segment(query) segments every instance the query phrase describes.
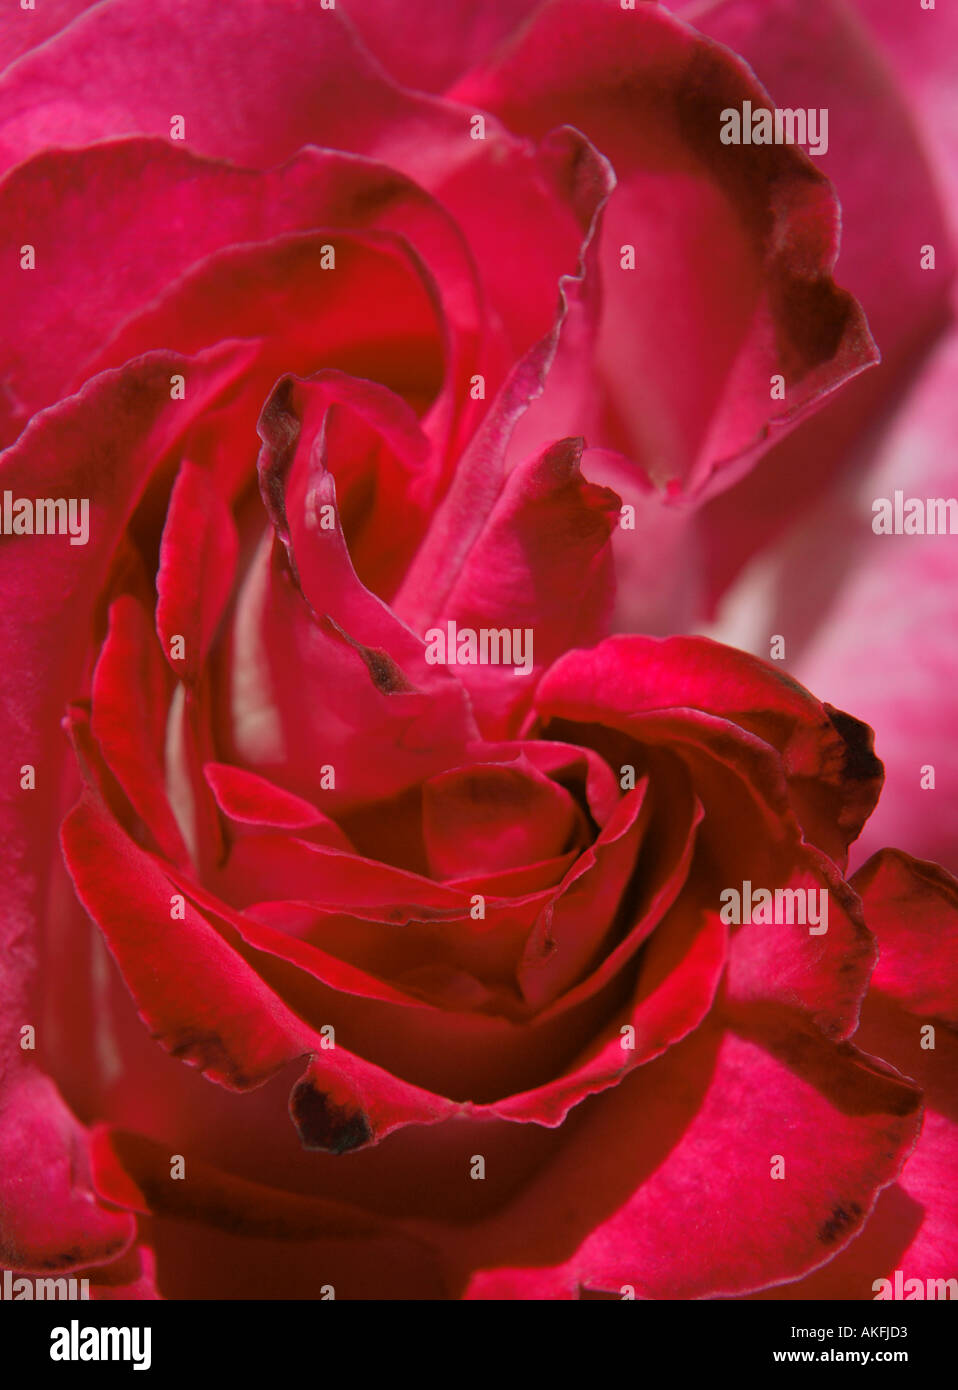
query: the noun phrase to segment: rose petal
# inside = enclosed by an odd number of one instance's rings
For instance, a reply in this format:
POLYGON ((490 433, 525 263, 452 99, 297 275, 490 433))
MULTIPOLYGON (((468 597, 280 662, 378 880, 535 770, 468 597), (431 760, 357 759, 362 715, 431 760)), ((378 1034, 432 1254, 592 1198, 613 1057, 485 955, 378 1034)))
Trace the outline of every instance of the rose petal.
POLYGON ((410 596, 415 581, 407 579, 396 608, 426 637, 435 628, 446 637, 449 621, 466 630, 509 628, 513 644, 521 640, 525 666, 519 666, 516 646, 509 647, 515 669, 473 665, 456 666, 456 672, 468 688, 481 725, 489 736, 504 735, 532 696, 534 671, 545 669, 571 645, 588 645, 604 633, 613 587, 609 538, 618 514, 618 498, 606 489, 596 488, 582 478, 579 468, 582 440, 565 440, 516 468, 507 479, 482 528, 469 545, 441 550, 450 540, 445 525, 428 534, 415 564, 427 568, 442 561, 443 587, 429 595, 427 610, 410 596))
POLYGON ((855 1042, 889 1061, 923 1088, 926 1109, 921 1135, 897 1182, 881 1198, 863 1234, 823 1270, 773 1293, 773 1297, 862 1299, 914 1297, 916 1288, 903 1281, 919 1279, 923 1297, 948 1296, 933 1293, 926 1281, 953 1278, 958 1267, 958 1207, 952 1182, 958 1155, 958 1123, 954 1101, 958 1086, 958 1048, 954 959, 958 944, 958 883, 943 870, 892 849, 875 854, 855 876, 854 885, 861 894, 868 923, 878 938, 880 956, 855 1042), (881 1288, 883 1278, 891 1283, 891 1290, 881 1288), (933 1030, 933 1046, 929 1046, 929 1023, 933 1030))
POLYGON ((427 0, 390 0, 347 0, 344 9, 366 45, 395 79, 409 87, 438 92, 451 85, 469 66, 476 64, 525 21, 540 0, 447 0, 439 10, 427 0))
POLYGON ((181 467, 173 490, 161 541, 157 590, 156 629, 171 668, 179 678, 193 683, 199 678, 232 587, 239 543, 231 513, 209 476, 186 460, 181 467), (174 636, 182 637, 185 651, 175 659, 171 652, 174 636))
POLYGON ((169 1181, 169 1157, 164 1147, 139 1134, 104 1128, 97 1135, 96 1174, 100 1190, 151 1215, 167 1297, 282 1297, 284 1291, 315 1299, 373 1296, 378 1290, 370 1287, 368 1266, 385 1257, 403 1264, 408 1278, 420 1278, 421 1296, 443 1293, 433 1249, 424 1241, 389 1219, 366 1213, 358 1206, 288 1192, 237 1176, 190 1153, 186 1157, 189 1181, 169 1181), (186 1262, 171 1255, 185 1238, 193 1254, 186 1262))
POLYGON ((18 6, 13 12, 16 21, 8 20, 0 36, 0 71, 29 51, 38 47, 69 24, 76 17, 98 0, 45 0, 38 9, 26 10, 18 6))
MULTIPOLYGON (((699 891, 709 895, 716 911, 727 887, 738 891, 745 880, 769 890, 799 886, 827 893, 830 909, 827 933, 810 934, 798 921, 779 925, 747 924, 736 933, 729 957, 732 996, 755 1002, 761 999, 806 1010, 816 1026, 838 1039, 853 1032, 874 957, 872 940, 861 919, 855 895, 843 883, 833 863, 804 838, 794 813, 783 761, 769 743, 748 731, 749 715, 739 716, 746 727, 688 707, 696 702, 711 703, 712 692, 696 694, 698 662, 714 667, 717 684, 722 661, 744 684, 725 698, 732 707, 751 703, 741 696, 753 674, 763 680, 765 668, 740 664, 740 655, 727 649, 711 650, 698 639, 678 639, 665 643, 639 638, 614 638, 590 652, 571 653, 548 672, 537 693, 537 709, 549 735, 586 742, 602 736, 629 735, 617 746, 616 759, 641 762, 643 746, 662 748, 685 761, 706 813, 696 838, 706 867, 699 891), (658 687, 657 663, 669 651, 674 657, 669 680, 658 687)), ((788 758, 790 741, 797 751, 810 733, 812 750, 822 718, 811 701, 804 709, 811 725, 779 726, 769 720, 763 731, 783 744, 788 758)), ((783 686, 781 695, 805 705, 804 692, 783 686)), ((797 771, 802 758, 789 759, 797 771)), ((833 739, 835 728, 824 720, 833 739)))
POLYGON ((720 142, 720 112, 747 99, 764 106, 768 99, 744 63, 648 3, 628 12, 615 5, 561 0, 541 8, 507 47, 453 88, 455 99, 493 110, 513 129, 536 135, 553 123, 556 108, 610 159, 620 182, 605 213, 601 260, 610 290, 605 300, 599 350, 609 405, 604 435, 590 441, 629 453, 659 483, 699 490, 719 471, 723 487, 748 468, 771 427, 787 429, 826 393, 878 360, 862 311, 831 279, 838 248, 838 210, 828 184, 805 156, 788 146, 727 147, 720 142), (787 379, 784 410, 770 401, 769 378, 778 371, 787 379), (637 247, 636 270, 621 270, 621 247, 637 247), (722 274, 715 274, 714 246, 723 246, 722 274))
POLYGON ((944 6, 932 10, 922 7, 920 11, 888 9, 880 0, 855 0, 855 6, 880 41, 886 58, 906 90, 912 112, 917 114, 922 140, 935 162, 936 170, 948 193, 948 204, 954 209, 958 192, 958 148, 950 115, 953 94, 951 81, 950 56, 958 39, 957 17, 952 7, 944 6))
POLYGON ((614 639, 588 654, 572 654, 559 663, 539 693, 540 703, 560 703, 565 689, 574 690, 576 705, 617 715, 691 707, 732 721, 780 751, 792 806, 808 837, 840 865, 846 862, 846 847, 858 834, 877 803, 883 769, 871 749, 871 731, 857 720, 820 702, 793 680, 756 658, 698 637, 658 639, 631 637, 614 639))
POLYGON ((34 1070, 21 1070, 19 1078, 7 1081, 2 1092, 2 1123, 0 1127, 0 1257, 7 1268, 31 1271, 66 1271, 109 1262, 126 1251, 135 1235, 135 1224, 128 1213, 105 1208, 97 1201, 90 1180, 87 1132, 72 1114, 51 1081, 34 1070))
POLYGON ((201 1069, 206 1077, 233 1090, 248 1090, 264 1083, 288 1062, 312 1053, 312 1059, 291 1097, 291 1114, 305 1146, 340 1151, 377 1141, 392 1130, 411 1121, 433 1122, 454 1110, 447 1102, 402 1082, 339 1048, 331 1056, 321 1054, 321 1037, 297 1019, 196 911, 183 920, 171 917, 172 883, 153 860, 133 846, 87 793, 63 824, 62 836, 65 858, 80 900, 102 930, 151 1035, 178 1058, 201 1069))
MULTIPOLYGON (((16 495, 86 497, 90 506, 88 544, 74 547, 67 536, 10 536, 0 546, 0 626, 6 657, 0 677, 0 703, 4 711, 6 752, 15 768, 30 764, 38 772, 35 790, 21 791, 19 777, 8 780, 0 811, 0 823, 9 858, 5 905, 0 941, 8 966, 0 975, 0 1054, 4 1059, 0 1084, 0 1143, 19 1149, 25 1126, 36 1131, 31 1168, 47 1186, 42 1202, 61 1206, 58 1240, 83 1264, 85 1249, 98 1260, 108 1227, 115 1243, 116 1223, 99 1221, 86 1199, 72 1196, 77 1127, 59 1100, 51 1101, 40 1079, 18 1083, 17 1075, 30 1056, 19 1047, 19 1028, 30 1019, 36 956, 24 943, 36 940, 36 922, 43 920, 50 877, 48 858, 65 747, 59 736, 59 718, 80 686, 96 596, 101 591, 115 548, 151 472, 175 447, 194 416, 228 387, 242 369, 246 354, 234 344, 224 344, 214 352, 189 363, 171 354, 155 354, 93 381, 80 395, 37 417, 15 446, 0 458, 0 483, 16 495), (170 404, 169 373, 188 366, 197 384, 191 403, 170 404)), ((24 1242, 50 1239, 51 1230, 30 1208, 30 1192, 16 1177, 5 1201, 5 1223, 11 1231, 25 1230, 24 1242)))
POLYGON ((161 1299, 156 1284, 156 1262, 151 1248, 138 1243, 118 1260, 110 1264, 83 1271, 79 1277, 90 1276, 90 1298, 96 1301, 155 1301, 161 1299))
POLYGON ((856 864, 889 842, 954 869, 958 833, 958 807, 940 750, 950 745, 956 712, 952 635, 958 615, 958 574, 954 536, 874 535, 874 501, 880 498, 947 498, 956 492, 948 450, 958 424, 958 402, 952 385, 958 364, 958 334, 951 333, 927 365, 925 373, 885 433, 874 461, 853 490, 827 491, 813 512, 775 554, 745 574, 722 614, 716 634, 752 650, 766 650, 770 631, 786 636, 789 673, 843 708, 852 710, 873 728, 886 773, 885 792, 854 850, 856 864), (937 772, 937 784, 928 790, 928 766, 937 772))
MULTIPOLYGON (((902 390, 948 318, 944 290, 954 274, 954 251, 928 161, 928 132, 920 132, 876 42, 846 4, 823 0, 812 8, 798 0, 757 4, 744 0, 696 5, 689 21, 744 56, 781 107, 821 107, 829 110, 830 141, 820 164, 833 183, 842 208, 842 248, 837 271, 861 304, 882 355, 881 365, 844 389, 819 415, 803 422, 793 436, 772 448, 748 478, 707 508, 699 520, 708 607, 752 554, 773 544, 795 518, 814 504, 831 479, 863 462, 855 444, 902 390), (922 270, 922 248, 929 243, 936 247, 936 271, 922 270), (878 161, 860 159, 863 142, 882 153, 878 161)), ((894 54, 938 26, 940 46, 942 21, 915 7, 914 12, 889 10, 902 32, 894 54)))
MULTIPOLYGON (((8 164, 49 145, 76 146, 131 133, 170 137, 172 115, 184 114, 187 143, 198 152, 253 167, 277 163, 308 142, 367 154, 391 136, 398 144, 414 145, 433 129, 440 139, 452 125, 452 114, 436 99, 403 91, 369 58, 338 10, 289 5, 285 0, 253 0, 242 13, 226 11, 213 0, 200 0, 185 11, 177 0, 159 0, 146 12, 136 0, 113 0, 90 9, 4 74, 0 89, 1 149, 8 164), (256 56, 260 82, 249 82, 249 33, 257 34, 256 56), (263 81, 280 85, 283 101, 263 104, 263 81)), ((461 119, 465 139, 469 121, 461 119)))
MULTIPOLYGON (((375 228, 406 239, 435 280, 450 331, 449 390, 463 394, 475 361, 481 309, 475 271, 461 233, 437 202, 396 171, 336 151, 304 150, 282 167, 265 172, 234 169, 157 141, 132 139, 74 152, 50 151, 25 164, 0 184, 0 227, 19 232, 24 204, 31 207, 30 233, 39 252, 36 271, 27 277, 14 265, 2 287, 18 332, 5 346, 2 364, 8 387, 2 409, 13 414, 3 430, 9 434, 27 414, 79 384, 95 370, 119 364, 162 341, 182 349, 187 341, 199 347, 228 336, 228 319, 236 317, 238 282, 218 297, 209 281, 221 254, 233 247, 229 273, 238 278, 249 257, 239 247, 326 225, 334 242, 337 230, 375 228), (80 318, 72 310, 78 300, 86 307, 80 318)), ((281 335, 285 359, 275 364, 268 388, 280 372, 293 369, 291 329, 307 308, 299 303, 281 335)), ((335 351, 336 337, 348 336, 325 299, 325 351, 335 351)), ((350 280, 352 307, 369 292, 350 280)), ((262 280, 255 287, 261 322, 265 311, 262 280)), ((346 341, 362 338, 362 326, 354 323, 346 341)), ((336 298, 328 274, 322 285, 335 306, 336 298)), ((345 270, 341 254, 335 281, 341 287, 345 270)), ((367 265, 359 278, 368 281, 376 269, 367 265)))
MULTIPOLYGON (((335 809, 390 797, 450 763, 456 763, 476 732, 463 688, 444 671, 426 663, 423 642, 360 582, 350 559, 336 504, 335 485, 325 459, 324 419, 329 402, 322 386, 283 381, 267 404, 260 425, 264 442, 260 464, 263 493, 279 539, 266 538, 251 566, 236 604, 231 671, 232 758, 308 799, 315 795, 335 809), (304 706, 299 692, 305 687, 324 690, 323 703, 304 706), (294 729, 298 746, 294 755, 288 741, 294 729), (332 530, 323 525, 325 515, 333 517, 332 530)), ((380 393, 369 383, 354 383, 354 407, 375 425, 364 398, 380 404, 380 393)))
POLYGON ((861 1228, 880 1190, 893 1180, 916 1134, 919 1099, 911 1087, 849 1047, 780 1027, 761 1027, 748 1037, 725 1031, 716 1021, 580 1110, 553 1162, 478 1237, 468 1257, 478 1272, 469 1286, 468 1297, 555 1296, 556 1287, 618 1291, 627 1283, 642 1298, 686 1298, 726 1296, 791 1278, 826 1261, 861 1228), (776 1153, 785 1157, 786 1180, 772 1181, 769 1164, 776 1153), (580 1182, 584 1164, 591 1177, 587 1190, 580 1182))
POLYGON ((228 764, 207 763, 202 770, 222 813, 238 826, 286 830, 311 831, 313 841, 347 851, 352 848, 347 837, 336 824, 310 803, 287 792, 266 779, 228 764))
POLYGON ((222 1171, 190 1154, 188 1182, 170 1181, 170 1158, 164 1146, 144 1136, 101 1126, 95 1133, 92 1146, 92 1163, 96 1190, 104 1200, 146 1216, 153 1214, 167 1215, 248 1236, 302 1241, 344 1235, 354 1239, 380 1233, 391 1224, 352 1206, 275 1189, 222 1171))
POLYGON ((872 857, 854 876, 854 887, 862 896, 869 925, 878 938, 880 953, 871 988, 892 999, 917 1018, 939 1018, 958 1028, 958 881, 934 864, 921 862, 898 850, 886 850, 872 857))
POLYGON ((642 792, 639 786, 592 847, 565 879, 555 899, 540 916, 526 946, 519 977, 525 998, 540 1005, 550 1005, 546 1012, 562 1011, 600 988, 624 968, 661 921, 685 887, 704 810, 686 782, 676 775, 667 791, 642 792))
POLYGON ((110 627, 93 675, 91 731, 107 764, 164 855, 181 865, 189 862, 189 854, 166 793, 165 740, 173 684, 149 615, 132 595, 121 595, 110 607, 110 627), (139 717, 133 717, 131 684, 136 689, 139 717))
POLYGON ((423 831, 431 871, 439 878, 447 879, 526 866, 565 852, 584 830, 583 819, 569 793, 530 766, 490 764, 446 772, 430 779, 423 786, 423 831))
MULTIPOLYGON (((489 1107, 490 1113, 512 1119, 533 1119, 536 1123, 556 1126, 564 1122, 572 1109, 586 1098, 620 1083, 626 1074, 654 1059, 700 1024, 710 1008, 726 961, 727 933, 715 914, 707 914, 691 904, 681 904, 655 931, 643 957, 636 984, 624 1007, 612 1015, 596 1038, 555 1079, 489 1107)), ((563 998, 561 1010, 554 1008, 541 1016, 540 1025, 558 1018, 575 1019, 575 1010, 590 992, 579 988, 563 998)), ((612 969, 595 972, 589 991, 597 991, 615 977, 612 969)))

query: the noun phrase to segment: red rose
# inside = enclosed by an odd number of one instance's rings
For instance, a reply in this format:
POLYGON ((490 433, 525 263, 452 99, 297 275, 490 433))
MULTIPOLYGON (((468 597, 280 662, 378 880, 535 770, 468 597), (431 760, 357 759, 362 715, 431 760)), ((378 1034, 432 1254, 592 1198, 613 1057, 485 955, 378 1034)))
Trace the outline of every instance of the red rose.
MULTIPOLYGON (((0 981, 0 1265, 89 1276, 97 1296, 575 1297, 586 1291, 660 1298, 832 1291, 863 1298, 887 1271, 948 1276, 954 1235, 928 1193, 954 1139, 945 1114, 949 1049, 958 885, 935 867, 889 851, 848 879, 848 848, 876 803, 882 776, 868 729, 753 657, 698 637, 605 636, 612 628, 680 628, 717 596, 775 524, 732 525, 791 449, 816 447, 817 407, 879 355, 859 302, 833 281, 840 209, 831 184, 795 145, 727 147, 717 138, 723 110, 768 100, 745 60, 651 3, 630 12, 598 1, 341 9, 281 0, 245 8, 111 0, 18 18, 0 85, 0 222, 16 251, 0 272, 13 327, 3 347, 0 579, 9 882, 0 981), (695 574, 693 528, 709 542, 695 574)), ((917 295, 884 320, 885 382, 907 372, 940 317, 917 295)), ((872 415, 874 395, 849 388, 844 446, 872 415)), ((808 486, 793 462, 783 484, 796 508, 808 486)), ((845 465, 837 447, 816 462, 821 483, 845 465)), ((875 270, 850 258, 864 300, 875 270)))

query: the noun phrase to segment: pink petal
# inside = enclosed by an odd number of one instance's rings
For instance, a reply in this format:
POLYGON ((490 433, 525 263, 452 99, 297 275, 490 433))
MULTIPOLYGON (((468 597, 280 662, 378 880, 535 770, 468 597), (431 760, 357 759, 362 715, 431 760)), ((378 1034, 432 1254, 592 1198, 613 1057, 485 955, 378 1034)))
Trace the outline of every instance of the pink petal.
POLYGON ((606 211, 601 252, 606 291, 598 355, 608 397, 604 435, 589 441, 628 453, 656 482, 698 490, 720 471, 723 485, 750 466, 772 423, 781 431, 826 393, 878 360, 864 317, 852 297, 837 288, 831 276, 838 250, 838 209, 828 184, 803 155, 787 146, 729 148, 719 143, 720 111, 748 99, 764 105, 765 97, 748 68, 726 50, 705 41, 653 4, 624 12, 619 6, 562 0, 540 9, 509 46, 453 89, 457 99, 493 110, 513 129, 537 135, 554 123, 556 111, 583 131, 610 160, 620 181, 606 211), (780 371, 787 381, 784 409, 770 401, 769 377, 780 371), (636 270, 622 271, 620 247, 636 247, 636 270), (714 246, 722 246, 721 274, 715 269, 714 246))
MULTIPOLYGON (((618 515, 618 497, 583 480, 580 470, 581 440, 565 440, 515 468, 504 481, 500 495, 491 503, 480 530, 473 510, 465 521, 466 489, 455 486, 445 510, 439 513, 396 600, 397 611, 424 636, 435 625, 445 633, 450 620, 465 629, 502 628, 525 631, 524 651, 535 665, 527 670, 466 665, 454 668, 469 690, 482 726, 489 736, 504 735, 518 722, 517 709, 532 699, 534 671, 545 669, 571 645, 587 645, 602 636, 614 589, 609 539, 618 515), (463 519, 461 538, 453 530, 453 517, 463 519), (424 575, 434 576, 438 582, 427 585, 424 575)), ((465 478, 474 462, 464 461, 460 478, 465 478)))
POLYGON ((744 1035, 708 1026, 581 1110, 553 1160, 505 1211, 478 1234, 470 1259, 478 1270, 467 1292, 470 1297, 555 1297, 557 1290, 595 1289, 617 1292, 628 1283, 640 1298, 693 1298, 736 1294, 792 1278, 828 1260, 863 1224, 880 1190, 893 1180, 916 1133, 918 1098, 910 1086, 851 1049, 769 1022, 744 1035), (786 1180, 771 1180, 771 1159, 778 1153, 785 1158, 786 1180))
POLYGON ((195 910, 182 919, 171 918, 172 882, 151 858, 136 849, 87 793, 63 824, 62 836, 65 858, 79 898, 102 930, 148 1029, 165 1049, 229 1090, 247 1090, 263 1084, 286 1063, 311 1053, 313 1057, 291 1096, 291 1114, 306 1146, 340 1151, 369 1143, 410 1121, 433 1122, 451 1111, 449 1103, 405 1083, 339 1048, 324 1054, 319 1035, 300 1021, 195 910))
POLYGON ((880 42, 886 59, 893 68, 906 93, 924 145, 934 164, 940 185, 944 187, 951 212, 951 227, 955 227, 955 209, 958 204, 958 143, 952 118, 954 94, 952 77, 951 56, 958 41, 958 16, 952 6, 942 5, 931 10, 888 7, 883 0, 854 0, 855 6, 880 42))
MULTIPOLYGON (((529 1119, 555 1127, 566 1121, 570 1111, 588 1097, 620 1084, 629 1071, 649 1063, 700 1025, 711 1007, 726 961, 727 933, 715 914, 702 913, 690 904, 680 902, 672 915, 659 924, 646 949, 635 986, 626 996, 626 1004, 607 1019, 603 1028, 557 1077, 488 1107, 490 1113, 512 1119, 529 1119), (626 1047, 625 1027, 632 1028, 626 1047)), ((557 1007, 542 1015, 541 1023, 562 1017, 567 1029, 588 991, 572 990, 557 1007)), ((590 989, 605 985, 615 976, 612 970, 597 971, 590 989)), ((623 952, 616 964, 621 967, 623 952)))
POLYGON ((336 808, 386 799, 441 768, 457 762, 476 733, 463 689, 446 671, 426 663, 423 642, 362 584, 351 562, 337 506, 332 458, 327 465, 325 418, 337 390, 376 432, 382 432, 383 391, 370 383, 336 379, 339 385, 282 381, 265 408, 260 427, 264 443, 260 464, 263 493, 279 539, 265 539, 252 563, 238 599, 233 632, 230 709, 234 721, 231 758, 295 793, 336 808), (324 690, 324 702, 304 707, 299 694, 305 685, 324 690), (335 784, 320 791, 322 767, 334 767, 335 784), (325 507, 332 508, 333 530, 322 525, 325 507), (298 745, 294 755, 286 740, 295 728, 298 745))
POLYGON ((204 766, 203 773, 223 814, 237 826, 270 829, 311 831, 315 841, 346 850, 351 848, 349 841, 337 825, 312 804, 290 793, 261 777, 231 765, 210 762, 204 766))
POLYGON ((437 877, 446 879, 529 865, 565 852, 573 840, 585 834, 584 820, 569 792, 528 766, 488 764, 444 773, 430 779, 423 787, 423 831, 431 872, 437 877))
POLYGON ((915 1289, 903 1281, 919 1279, 924 1297, 931 1297, 926 1280, 953 1278, 958 1267, 958 1206, 953 1185, 958 1153, 958 1129, 953 1102, 958 1088, 958 1038, 956 1034, 956 952, 958 948, 958 883, 943 870, 890 849, 874 855, 855 876, 854 885, 861 893, 868 923, 878 938, 880 956, 855 1042, 887 1060, 921 1087, 926 1101, 922 1132, 896 1183, 883 1194, 862 1235, 825 1268, 797 1284, 784 1286, 773 1295, 789 1298, 875 1299, 882 1290, 879 1280, 889 1279, 894 1297, 914 1297, 915 1289), (934 1029, 934 1047, 928 1047, 928 1024, 934 1029))
MULTIPOLYGON (((340 12, 310 5, 292 7, 284 0, 253 0, 241 13, 204 0, 184 10, 177 0, 159 0, 147 10, 136 0, 114 0, 93 7, 7 72, 0 83, 0 150, 10 164, 48 145, 77 146, 130 133, 170 137, 172 114, 184 114, 188 142, 195 151, 249 166, 266 166, 279 162, 307 143, 366 153, 391 139, 420 144, 433 127, 441 137, 452 129, 454 116, 436 100, 405 92, 387 78, 357 42, 340 12), (250 33, 256 33, 255 69, 259 79, 251 81, 250 33), (264 90, 276 93, 274 100, 263 103, 264 90)), ((462 115, 463 138, 468 139, 468 120, 462 115)))
POLYGON ((173 672, 182 680, 194 682, 199 678, 232 588, 238 550, 236 531, 229 508, 208 475, 187 460, 181 467, 172 491, 160 546, 156 617, 157 633, 173 672), (170 650, 175 636, 183 637, 185 649, 183 658, 173 658, 170 650))
POLYGON ((166 791, 165 745, 168 715, 173 684, 149 614, 131 595, 122 595, 111 604, 109 629, 93 675, 91 731, 107 764, 164 855, 183 865, 190 859, 166 791), (137 691, 138 717, 132 715, 131 687, 137 691))
MULTIPOLYGON (((832 182, 841 205, 841 252, 836 273, 860 302, 882 357, 881 365, 852 384, 763 458, 749 477, 708 507, 699 519, 705 562, 706 604, 710 606, 751 554, 774 543, 801 510, 812 507, 832 478, 863 463, 857 443, 886 411, 948 319, 943 293, 955 270, 954 251, 928 160, 927 132, 916 130, 911 109, 872 36, 852 12, 855 7, 829 0, 811 6, 800 0, 776 0, 775 5, 743 0, 719 0, 690 8, 689 22, 744 56, 780 107, 825 107, 830 115, 829 149, 818 162, 832 182), (936 271, 921 269, 921 248, 930 243, 936 247, 936 271), (873 161, 859 158, 865 146, 882 154, 873 161)), ((902 30, 896 52, 933 26, 943 22, 915 7, 887 7, 887 26, 902 30)))
POLYGON ((907 498, 951 497, 957 491, 949 452, 958 424, 954 378, 958 365, 958 334, 952 333, 939 349, 883 439, 871 469, 851 495, 827 496, 780 556, 781 570, 772 575, 778 609, 775 630, 786 634, 791 646, 789 672, 823 697, 853 711, 875 729, 876 747, 886 768, 885 790, 856 850, 856 863, 885 844, 894 844, 920 856, 957 868, 958 794, 946 767, 958 710, 953 637, 958 619, 958 550, 953 536, 875 535, 872 530, 874 498, 892 498, 897 489, 907 498), (924 790, 922 768, 935 768, 935 787, 924 790), (810 580, 797 587, 792 576, 799 571, 810 580))
POLYGON ((343 7, 369 49, 397 81, 409 87, 439 92, 451 85, 468 68, 482 61, 486 55, 520 26, 541 0, 447 0, 439 9, 428 0, 349 0, 343 7))
MULTIPOLYGON (((44 1079, 18 1079, 29 1054, 19 1050, 19 1028, 29 1017, 36 957, 24 944, 36 939, 36 924, 45 917, 56 801, 65 749, 58 721, 83 682, 88 633, 113 554, 152 469, 176 446, 195 414, 217 398, 243 368, 243 353, 228 343, 206 357, 189 362, 170 354, 156 354, 93 381, 80 395, 37 417, 0 462, 0 485, 17 495, 88 496, 90 479, 96 477, 95 495, 89 498, 89 540, 75 547, 66 536, 9 537, 0 548, 0 625, 6 656, 0 676, 0 696, 6 719, 5 747, 12 767, 34 766, 38 776, 36 790, 20 791, 19 776, 9 779, 0 802, 0 824, 9 857, 5 912, 0 927, 0 946, 11 965, 0 978, 0 1027, 5 1061, 0 1089, 0 1143, 16 1143, 24 1128, 35 1129, 32 1168, 50 1186, 44 1200, 63 1203, 63 1233, 77 1226, 77 1258, 107 1230, 83 1198, 71 1217, 71 1148, 79 1145, 75 1123, 58 1100, 51 1100, 44 1079), (191 402, 170 404, 169 374, 188 365, 197 385, 191 402)), ((36 1213, 19 1204, 34 1189, 17 1182, 5 1202, 7 1224, 37 1240, 36 1213)))
POLYGON ((918 1018, 938 1018, 958 1028, 958 881, 934 864, 918 861, 898 850, 886 850, 872 857, 855 876, 854 885, 863 898, 869 926, 878 938, 880 953, 871 987, 918 1018))
POLYGON ((129 1214, 102 1206, 95 1196, 90 1177, 87 1131, 71 1113, 51 1081, 34 1070, 21 1069, 19 1077, 7 1081, 0 1097, 0 1257, 7 1268, 38 1272, 71 1271, 84 1266, 105 1264, 124 1253, 135 1236, 135 1224, 129 1214))
MULTIPOLYGON (((246 259, 236 250, 229 262, 233 281, 217 295, 208 283, 219 252, 326 225, 334 241, 336 229, 378 228, 405 237, 438 285, 445 319, 452 329, 450 384, 460 390, 473 369, 480 310, 474 269, 460 231, 435 201, 396 171, 334 151, 303 150, 285 166, 266 172, 234 169, 156 140, 116 141, 87 150, 47 152, 21 167, 0 186, 0 227, 19 230, 24 203, 31 207, 31 235, 39 251, 36 272, 25 276, 16 264, 3 282, 3 292, 19 332, 3 349, 9 399, 1 403, 12 417, 4 432, 17 429, 26 415, 78 385, 100 367, 117 365, 162 341, 182 349, 220 341, 237 315, 238 276, 246 259), (174 227, 175 235, 158 240, 157 226, 174 227), (197 287, 201 264, 215 258, 197 287), (78 300, 85 305, 82 317, 73 312, 78 300)), ((280 335, 286 359, 276 363, 263 394, 281 371, 292 370, 293 327, 307 308, 300 301, 280 335)), ((325 352, 335 350, 330 334, 342 336, 328 275, 319 283, 324 293, 325 352)), ((354 308, 362 291, 351 280, 348 298, 354 308)), ((262 281, 256 287, 261 322, 265 311, 262 281)))
MULTIPOLYGON (((610 739, 615 761, 641 767, 651 750, 685 764, 704 810, 695 850, 702 868, 689 871, 718 909, 721 892, 749 881, 770 889, 798 887, 827 893, 830 910, 827 933, 813 935, 800 922, 779 925, 745 924, 735 934, 730 953, 730 993, 735 1001, 801 1008, 829 1037, 845 1038, 854 1030, 874 956, 856 899, 829 858, 806 839, 796 814, 811 806, 814 823, 825 828, 841 849, 842 777, 836 776, 838 821, 820 814, 830 803, 814 780, 823 741, 839 754, 834 725, 802 690, 780 682, 769 669, 735 651, 695 639, 615 638, 588 652, 569 653, 546 675, 537 694, 537 708, 548 735, 590 741, 610 739), (695 708, 702 704, 738 706, 741 725, 695 708), (778 699, 777 720, 761 709, 760 689, 773 712, 778 699), (804 762, 810 775, 806 786, 799 773, 804 762), (750 731, 753 721, 770 742, 750 731), (799 794, 792 796, 792 776, 799 794), (724 701, 715 697, 725 687, 724 701)), ((668 765, 650 765, 653 788, 670 780, 668 765)), ((859 802, 858 768, 852 760, 851 800, 859 802)), ((836 761, 822 759, 826 771, 845 765, 843 752, 836 761)), ((874 788, 874 772, 866 762, 866 788, 874 788)))
POLYGON ((879 797, 882 767, 872 752, 870 731, 857 720, 822 703, 787 676, 757 658, 699 637, 674 637, 663 640, 637 637, 608 640, 592 653, 570 653, 543 682, 537 698, 540 705, 552 707, 554 714, 570 698, 580 712, 572 717, 635 716, 656 711, 695 709, 734 723, 779 751, 791 802, 809 839, 841 865, 849 842, 856 838, 879 797))
POLYGON ((69 24, 75 17, 94 4, 97 0, 46 0, 34 10, 25 10, 17 6, 0 34, 0 71, 30 50, 38 47, 69 24))

